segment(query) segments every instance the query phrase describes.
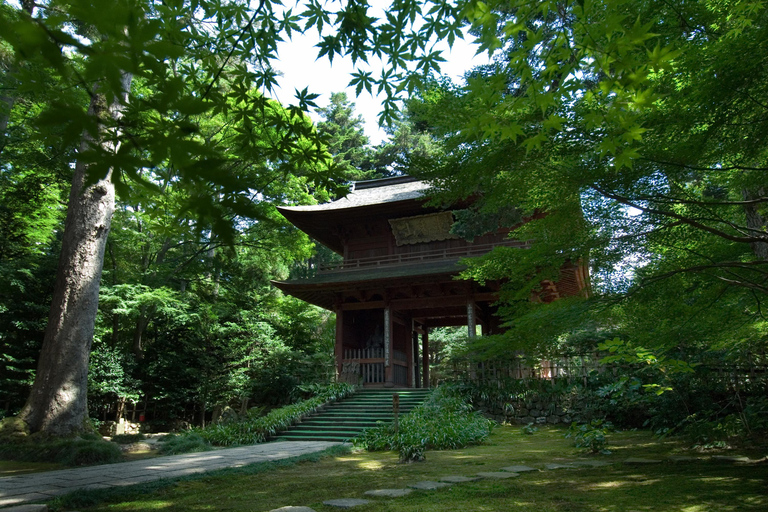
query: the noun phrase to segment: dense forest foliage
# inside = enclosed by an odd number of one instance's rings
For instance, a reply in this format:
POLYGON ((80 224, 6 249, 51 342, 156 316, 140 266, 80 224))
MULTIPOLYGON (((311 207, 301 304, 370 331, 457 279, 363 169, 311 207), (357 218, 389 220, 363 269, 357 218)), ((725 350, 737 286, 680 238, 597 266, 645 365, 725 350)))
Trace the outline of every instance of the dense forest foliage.
MULTIPOLYGON (((482 232, 509 213, 535 219, 512 232, 514 237, 536 241, 528 251, 500 248, 470 264, 464 277, 505 280, 501 310, 508 332, 450 352, 475 364, 526 354, 539 358, 603 350, 611 361, 649 368, 637 381, 622 379, 618 385, 655 395, 689 386, 691 396, 702 395, 709 370, 758 384, 745 407, 737 384, 725 390, 726 412, 768 409, 763 398, 767 333, 764 315, 768 250, 765 180, 768 13, 762 2, 749 0, 647 1, 583 0, 395 1, 379 20, 364 0, 348 2, 334 10, 311 0, 295 12, 275 2, 109 0, 51 1, 0 6, 2 89, 0 100, 0 266, 7 283, 0 292, 1 388, 6 411, 16 412, 29 389, 42 343, 46 340, 38 368, 59 376, 66 365, 87 362, 93 339, 91 366, 57 388, 40 384, 30 397, 72 393, 90 373, 93 411, 108 417, 107 405, 151 398, 168 418, 200 422, 219 405, 285 401, 294 383, 328 379, 329 337, 326 314, 276 294, 267 284, 274 276, 305 275, 313 265, 309 241, 284 223, 271 205, 323 201, 343 193, 345 180, 406 172, 431 181, 441 206, 470 197, 480 199, 457 222, 464 236, 482 232), (381 120, 392 123, 392 140, 377 151, 368 150, 347 98, 336 94, 317 128, 305 116, 316 98, 310 91, 296 91, 295 104, 281 105, 268 98, 279 77, 276 43, 301 30, 318 32, 320 58, 348 57, 361 67, 350 78, 358 93, 377 90, 385 95, 381 120), (436 38, 453 42, 467 26, 480 51, 493 56, 493 64, 472 70, 459 85, 437 77, 442 56, 431 48, 436 38), (563 265, 581 261, 592 266, 591 295, 545 304, 538 300, 542 279, 557 279, 563 265), (380 75, 362 66, 373 55, 385 57, 380 75), (397 99, 407 96, 407 119, 397 122, 397 99), (97 234, 92 248, 77 233, 97 234)), ((37 429, 46 429, 43 401, 34 398, 21 413, 37 429)))

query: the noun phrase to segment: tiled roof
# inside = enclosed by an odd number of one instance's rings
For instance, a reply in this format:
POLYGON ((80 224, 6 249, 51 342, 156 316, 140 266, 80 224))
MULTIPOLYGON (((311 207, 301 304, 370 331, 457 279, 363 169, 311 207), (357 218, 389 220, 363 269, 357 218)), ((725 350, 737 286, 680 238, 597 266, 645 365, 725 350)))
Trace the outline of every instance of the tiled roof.
POLYGON ((343 209, 417 199, 425 195, 425 191, 430 188, 427 183, 407 177, 395 177, 356 183, 354 189, 345 197, 332 202, 318 205, 312 205, 280 207, 280 210, 305 212, 341 210, 343 209))

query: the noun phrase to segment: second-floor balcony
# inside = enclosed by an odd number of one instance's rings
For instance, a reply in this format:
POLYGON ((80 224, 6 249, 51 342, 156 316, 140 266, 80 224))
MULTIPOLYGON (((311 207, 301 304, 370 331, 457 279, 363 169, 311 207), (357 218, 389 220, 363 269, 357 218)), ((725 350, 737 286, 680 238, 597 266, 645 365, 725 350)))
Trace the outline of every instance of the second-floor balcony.
POLYGON ((400 252, 386 255, 352 259, 342 261, 319 264, 318 273, 322 274, 342 271, 367 270, 373 268, 432 262, 455 260, 457 261, 462 258, 479 256, 488 253, 495 247, 500 246, 518 248, 528 248, 531 242, 506 239, 492 243, 482 244, 467 244, 463 246, 416 252, 400 252))

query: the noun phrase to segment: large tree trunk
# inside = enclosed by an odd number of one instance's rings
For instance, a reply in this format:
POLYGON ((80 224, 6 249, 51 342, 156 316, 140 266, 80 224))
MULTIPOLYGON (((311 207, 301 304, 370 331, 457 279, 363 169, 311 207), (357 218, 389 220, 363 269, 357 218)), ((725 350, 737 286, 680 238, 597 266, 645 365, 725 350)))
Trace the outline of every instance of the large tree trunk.
MULTIPOLYGON (((89 357, 98 305, 99 287, 107 238, 115 206, 115 191, 110 172, 96 183, 86 186, 87 165, 78 159, 74 173, 52 304, 35 379, 30 396, 19 415, 33 432, 44 432, 56 435, 67 435, 87 429, 87 380, 89 357)), ((104 95, 94 92, 88 113, 98 119, 101 127, 104 120, 119 118, 130 87, 131 75, 125 74, 123 78, 124 98, 107 105, 104 95)), ((100 135, 86 133, 81 137, 81 152, 99 143, 107 151, 116 151, 114 145, 95 139, 100 135)))
MULTIPOLYGON (((758 205, 750 204, 745 207, 746 221, 748 228, 759 232, 764 233, 768 231, 768 220, 759 212, 758 205)), ((756 257, 762 260, 768 260, 768 243, 758 241, 751 243, 752 250, 756 257)), ((743 196, 746 201, 754 200, 765 195, 765 189, 761 188, 755 191, 743 190, 743 196)), ((752 233, 753 236, 758 233, 752 233)))

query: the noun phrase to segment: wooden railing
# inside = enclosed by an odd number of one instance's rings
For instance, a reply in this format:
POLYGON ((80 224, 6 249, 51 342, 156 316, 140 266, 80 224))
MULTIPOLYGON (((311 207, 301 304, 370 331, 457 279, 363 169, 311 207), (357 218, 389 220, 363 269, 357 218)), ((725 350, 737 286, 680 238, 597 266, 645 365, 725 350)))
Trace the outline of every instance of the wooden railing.
POLYGON ((383 361, 382 362, 368 363, 361 363, 361 368, 362 384, 377 384, 385 382, 385 369, 383 361))
POLYGON ((350 259, 340 262, 324 263, 319 265, 318 272, 323 273, 340 271, 363 270, 378 267, 439 260, 459 259, 465 257, 478 256, 486 253, 498 246, 525 248, 529 247, 530 243, 526 241, 508 240, 503 240, 494 243, 474 245, 470 244, 466 246, 413 253, 402 253, 371 257, 350 259))
POLYGON ((381 359, 383 362, 384 356, 384 347, 379 347, 377 348, 353 349, 348 349, 344 350, 343 359, 346 360, 371 359, 381 359))
MULTIPOLYGON (((382 384, 386 381, 384 350, 383 346, 376 348, 354 349, 346 349, 343 353, 343 363, 356 362, 360 364, 360 372, 363 384, 382 384)), ((408 370, 407 363, 407 355, 403 352, 394 349, 392 353, 393 375, 393 380, 396 385, 406 386, 408 370)))

